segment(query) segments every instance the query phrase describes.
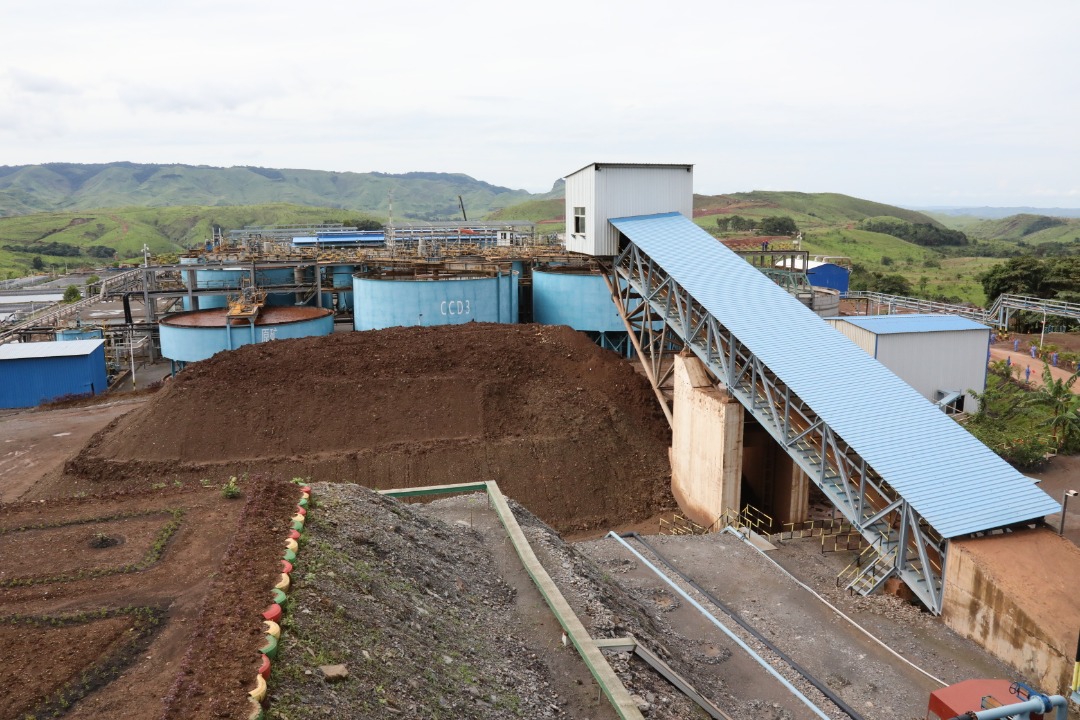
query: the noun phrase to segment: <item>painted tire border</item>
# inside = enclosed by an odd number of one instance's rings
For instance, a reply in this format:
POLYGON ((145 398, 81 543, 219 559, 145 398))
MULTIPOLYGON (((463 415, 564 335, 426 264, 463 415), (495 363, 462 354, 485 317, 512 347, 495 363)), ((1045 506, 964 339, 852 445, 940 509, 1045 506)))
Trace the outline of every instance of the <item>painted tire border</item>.
POLYGON ((261 614, 261 619, 266 629, 264 640, 258 651, 260 663, 255 676, 255 687, 247 693, 252 710, 247 720, 263 720, 265 714, 263 705, 267 692, 267 684, 276 655, 281 632, 279 623, 283 614, 282 603, 286 601, 291 584, 290 574, 292 573, 304 527, 310 498, 311 488, 306 485, 301 487, 301 497, 296 504, 296 513, 290 518, 290 529, 285 539, 284 548, 280 562, 282 571, 279 579, 271 591, 271 604, 261 614))

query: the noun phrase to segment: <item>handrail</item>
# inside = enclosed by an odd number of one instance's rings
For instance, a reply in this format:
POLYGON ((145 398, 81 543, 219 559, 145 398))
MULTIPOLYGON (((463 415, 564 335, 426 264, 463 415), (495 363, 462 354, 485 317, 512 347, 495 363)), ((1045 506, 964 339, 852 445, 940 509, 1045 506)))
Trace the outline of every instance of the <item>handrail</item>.
POLYGON ((525 569, 618 715, 622 720, 644 720, 643 715, 597 645, 536 556, 495 481, 488 482, 385 490, 380 490, 379 494, 395 497, 472 492, 481 489, 485 490, 525 569))

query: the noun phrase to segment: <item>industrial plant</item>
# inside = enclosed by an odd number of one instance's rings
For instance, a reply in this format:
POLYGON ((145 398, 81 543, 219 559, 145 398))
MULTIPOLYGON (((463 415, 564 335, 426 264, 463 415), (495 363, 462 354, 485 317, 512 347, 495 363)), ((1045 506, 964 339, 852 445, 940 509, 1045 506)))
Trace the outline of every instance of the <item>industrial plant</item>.
MULTIPOLYGON (((327 347, 325 361, 363 350, 339 337, 412 327, 428 345, 453 344, 448 325, 473 334, 495 323, 516 344, 526 332, 554 345, 571 341, 544 336, 542 328, 565 325, 603 349, 623 394, 636 378, 665 438, 620 448, 604 494, 623 495, 635 479, 634 464, 670 466, 671 531, 688 535, 729 533, 765 552, 782 539, 843 537, 854 559, 837 579, 837 591, 863 599, 889 592, 981 648, 1032 684, 974 685, 920 701, 930 717, 1066 717, 1069 696, 1080 698, 1077 650, 1080 608, 1070 581, 1080 575, 1080 549, 1046 524, 1045 518, 1063 511, 1062 504, 968 433, 954 417, 977 411, 986 380, 990 335, 1009 318, 978 317, 943 306, 889 305, 883 315, 867 312, 882 299, 863 297, 859 315, 841 311, 860 296, 848 288, 849 260, 812 255, 794 242, 727 247, 692 221, 694 166, 687 164, 590 163, 566 176, 566 233, 556 238, 525 222, 389 223, 381 232, 334 224, 247 227, 219 232, 172 264, 145 263, 106 275, 80 302, 48 308, 0 327, 0 408, 25 408, 133 385, 141 367, 167 367, 165 383, 196 393, 191 377, 233 352, 254 362, 256 350, 282 358, 304 338, 305 353, 327 347), (1040 590, 1036 596, 1011 579, 1019 574, 1040 590), (1046 575, 1045 567, 1064 573, 1068 582, 1046 575)), ((460 478, 460 491, 485 492, 524 567, 560 624, 562 645, 579 654, 617 717, 649 717, 605 658, 615 652, 629 653, 667 679, 707 717, 731 717, 640 639, 589 635, 534 554, 501 492, 539 516, 561 505, 557 489, 516 497, 493 477, 460 478)), ((474 409, 455 420, 467 430, 440 431, 442 419, 423 417, 432 430, 417 446, 496 435, 482 408, 507 406, 511 436, 536 418, 532 405, 514 394, 516 379, 506 386, 453 400, 474 409)), ((394 449, 402 475, 344 441, 325 466, 362 474, 393 498, 446 492, 451 483, 425 482, 402 446, 394 449)), ((247 417, 213 419, 231 432, 261 439, 245 451, 306 477, 306 458, 322 449, 295 446, 247 417)), ((125 457, 144 475, 177 471, 177 488, 207 469, 190 456, 170 453, 186 432, 178 427, 164 437, 140 440, 145 458, 125 457)), ((123 475, 115 430, 98 435, 64 471, 81 482, 123 475)), ((792 688, 798 710, 784 717, 861 717, 841 696, 790 662, 777 662, 819 689, 820 696, 792 688)), ((392 424, 393 368, 409 363, 381 344, 376 354, 388 393, 370 407, 370 425, 392 424)), ((579 374, 557 401, 572 406, 594 367, 591 355, 559 372, 579 374)), ((603 439, 607 424, 621 422, 613 405, 608 417, 588 415, 575 438, 603 439)), ((782 657, 783 639, 758 634, 749 654, 782 657)), ((638 552, 640 535, 619 535, 635 568, 654 567, 638 552)), ((490 464, 506 475, 530 456, 525 451, 490 464)), ((679 607, 697 606, 706 593, 673 589, 679 607)), ((596 522, 624 523, 599 496, 596 522)), ((1006 298, 999 313, 1042 307, 1006 298)), ((1080 306, 1053 306, 1055 316, 1080 318, 1080 306)), ((457 462, 432 456, 421 467, 457 462)), ((448 590, 429 591, 436 607, 448 590)), ((588 466, 598 484, 605 469, 588 466)), ((296 428, 318 424, 299 417, 296 428)))

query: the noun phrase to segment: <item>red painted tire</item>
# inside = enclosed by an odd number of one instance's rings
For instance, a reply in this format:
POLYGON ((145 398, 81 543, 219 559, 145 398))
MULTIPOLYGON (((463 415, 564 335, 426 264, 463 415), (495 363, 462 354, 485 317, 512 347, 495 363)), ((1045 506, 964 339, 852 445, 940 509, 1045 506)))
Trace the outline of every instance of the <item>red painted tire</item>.
POLYGON ((307 493, 310 494, 311 490, 310 486, 303 486, 300 488, 303 493, 307 493))
POLYGON ((269 679, 271 667, 271 660, 267 655, 263 654, 260 666, 257 673, 265 679, 269 679))
POLYGON ((306 508, 300 505, 297 505, 297 512, 299 515, 306 516, 306 512, 307 512, 306 508))
POLYGON ((269 620, 275 622, 279 622, 282 616, 282 609, 280 605, 276 603, 272 603, 262 614, 262 616, 265 620, 269 620))
POLYGON ((282 572, 287 574, 293 572, 293 567, 292 563, 287 560, 281 560, 282 566, 282 572))

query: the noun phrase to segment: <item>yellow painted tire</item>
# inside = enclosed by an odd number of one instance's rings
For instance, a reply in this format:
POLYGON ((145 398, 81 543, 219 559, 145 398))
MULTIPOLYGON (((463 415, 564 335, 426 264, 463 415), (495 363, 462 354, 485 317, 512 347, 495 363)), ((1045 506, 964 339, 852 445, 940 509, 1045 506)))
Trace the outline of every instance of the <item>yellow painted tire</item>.
POLYGON ((267 690, 267 685, 266 681, 262 676, 257 674, 256 677, 256 687, 247 694, 257 702, 261 703, 265 697, 267 690))
POLYGON ((280 625, 274 621, 264 620, 264 625, 266 626, 266 630, 267 634, 271 635, 277 638, 280 638, 280 625))
POLYGON ((298 513, 291 518, 293 524, 298 522, 302 524, 305 522, 305 516, 298 513))
POLYGON ((252 707, 251 713, 248 717, 248 720, 263 720, 264 716, 264 712, 260 702, 251 697, 250 700, 252 707))
POLYGON ((275 588, 283 591, 287 593, 290 586, 290 579, 288 574, 282 573, 279 581, 275 586, 275 588))
POLYGON ((291 550, 294 552, 298 552, 298 545, 297 541, 291 538, 288 538, 286 544, 286 549, 291 550))

